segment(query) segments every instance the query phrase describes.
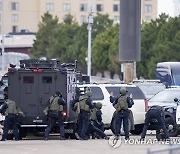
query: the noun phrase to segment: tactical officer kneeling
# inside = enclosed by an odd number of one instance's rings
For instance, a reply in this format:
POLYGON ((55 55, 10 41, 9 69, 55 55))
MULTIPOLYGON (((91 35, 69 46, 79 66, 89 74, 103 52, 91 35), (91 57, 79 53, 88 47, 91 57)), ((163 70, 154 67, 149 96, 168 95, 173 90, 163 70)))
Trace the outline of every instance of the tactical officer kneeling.
POLYGON ((165 125, 165 123, 164 112, 163 107, 156 105, 153 106, 151 106, 147 112, 145 118, 145 122, 141 136, 141 140, 144 140, 145 138, 146 133, 148 128, 148 126, 152 119, 157 119, 158 123, 158 126, 161 127, 162 130, 160 131, 163 132, 163 138, 166 139, 164 140, 169 139, 169 134, 165 125))
POLYGON ((62 116, 63 106, 67 105, 66 104, 66 103, 62 96, 62 94, 58 91, 52 96, 51 96, 48 103, 49 103, 49 105, 44 111, 45 115, 48 115, 48 126, 45 131, 45 140, 48 140, 49 133, 50 133, 52 129, 55 125, 56 121, 58 121, 59 130, 60 132, 60 140, 65 140, 65 133, 63 121, 63 114, 62 116))

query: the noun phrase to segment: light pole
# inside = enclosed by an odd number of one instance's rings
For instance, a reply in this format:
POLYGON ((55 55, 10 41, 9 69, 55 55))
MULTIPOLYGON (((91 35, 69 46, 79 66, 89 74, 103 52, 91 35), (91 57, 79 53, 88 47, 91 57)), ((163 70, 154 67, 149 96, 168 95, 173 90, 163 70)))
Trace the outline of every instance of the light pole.
POLYGON ((92 29, 93 19, 92 13, 93 13, 91 0, 89 0, 89 8, 88 23, 88 27, 87 25, 88 33, 88 55, 87 64, 88 62, 87 67, 88 67, 87 70, 87 75, 90 76, 91 76, 91 33, 92 29))
POLYGON ((1 64, 2 68, 2 74, 4 74, 4 0, 2 0, 2 5, 1 3, 2 7, 1 20, 1 33, 2 37, 1 40, 1 44, 2 54, 1 52, 2 56, 1 54, 2 58, 2 66, 1 64))

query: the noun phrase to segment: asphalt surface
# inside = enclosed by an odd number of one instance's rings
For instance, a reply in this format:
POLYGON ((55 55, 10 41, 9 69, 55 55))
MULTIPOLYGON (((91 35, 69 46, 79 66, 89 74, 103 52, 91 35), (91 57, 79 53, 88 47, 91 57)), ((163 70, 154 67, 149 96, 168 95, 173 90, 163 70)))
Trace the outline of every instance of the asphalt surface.
MULTIPOLYGON (((172 146, 168 143, 162 142, 153 142, 155 138, 155 135, 150 133, 146 137, 147 142, 141 143, 139 141, 140 136, 136 136, 132 135, 131 134, 130 139, 127 143, 122 136, 121 140, 118 140, 116 143, 112 135, 109 140, 97 139, 92 139, 83 141, 79 140, 74 140, 70 139, 66 140, 59 140, 59 136, 50 136, 49 140, 47 141, 44 140, 43 137, 28 137, 22 140, 18 141, 10 140, 4 141, 0 141, 0 154, 64 154, 62 153, 69 154, 115 154, 119 153, 126 154, 146 154, 148 149, 162 149, 172 146)), ((178 140, 178 137, 174 138, 178 140)), ((165 152, 161 153, 164 154, 165 152)), ((179 151, 178 154, 180 153, 179 151)))

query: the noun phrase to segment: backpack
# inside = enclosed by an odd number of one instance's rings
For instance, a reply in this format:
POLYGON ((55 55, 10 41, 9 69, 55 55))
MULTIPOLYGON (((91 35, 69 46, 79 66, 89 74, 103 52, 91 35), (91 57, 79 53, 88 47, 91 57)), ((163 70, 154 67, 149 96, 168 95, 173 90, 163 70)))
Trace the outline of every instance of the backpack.
POLYGON ((116 103, 114 106, 117 111, 119 111, 123 109, 128 109, 127 96, 126 95, 124 96, 120 96, 117 101, 117 105, 116 103))

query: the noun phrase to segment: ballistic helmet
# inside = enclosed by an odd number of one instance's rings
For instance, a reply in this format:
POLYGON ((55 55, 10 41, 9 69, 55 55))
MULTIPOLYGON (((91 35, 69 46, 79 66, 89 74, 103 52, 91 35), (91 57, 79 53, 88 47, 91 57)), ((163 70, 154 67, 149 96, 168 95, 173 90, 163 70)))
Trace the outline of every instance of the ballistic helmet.
POLYGON ((126 87, 121 87, 120 90, 120 94, 122 95, 126 95, 127 92, 126 87))

